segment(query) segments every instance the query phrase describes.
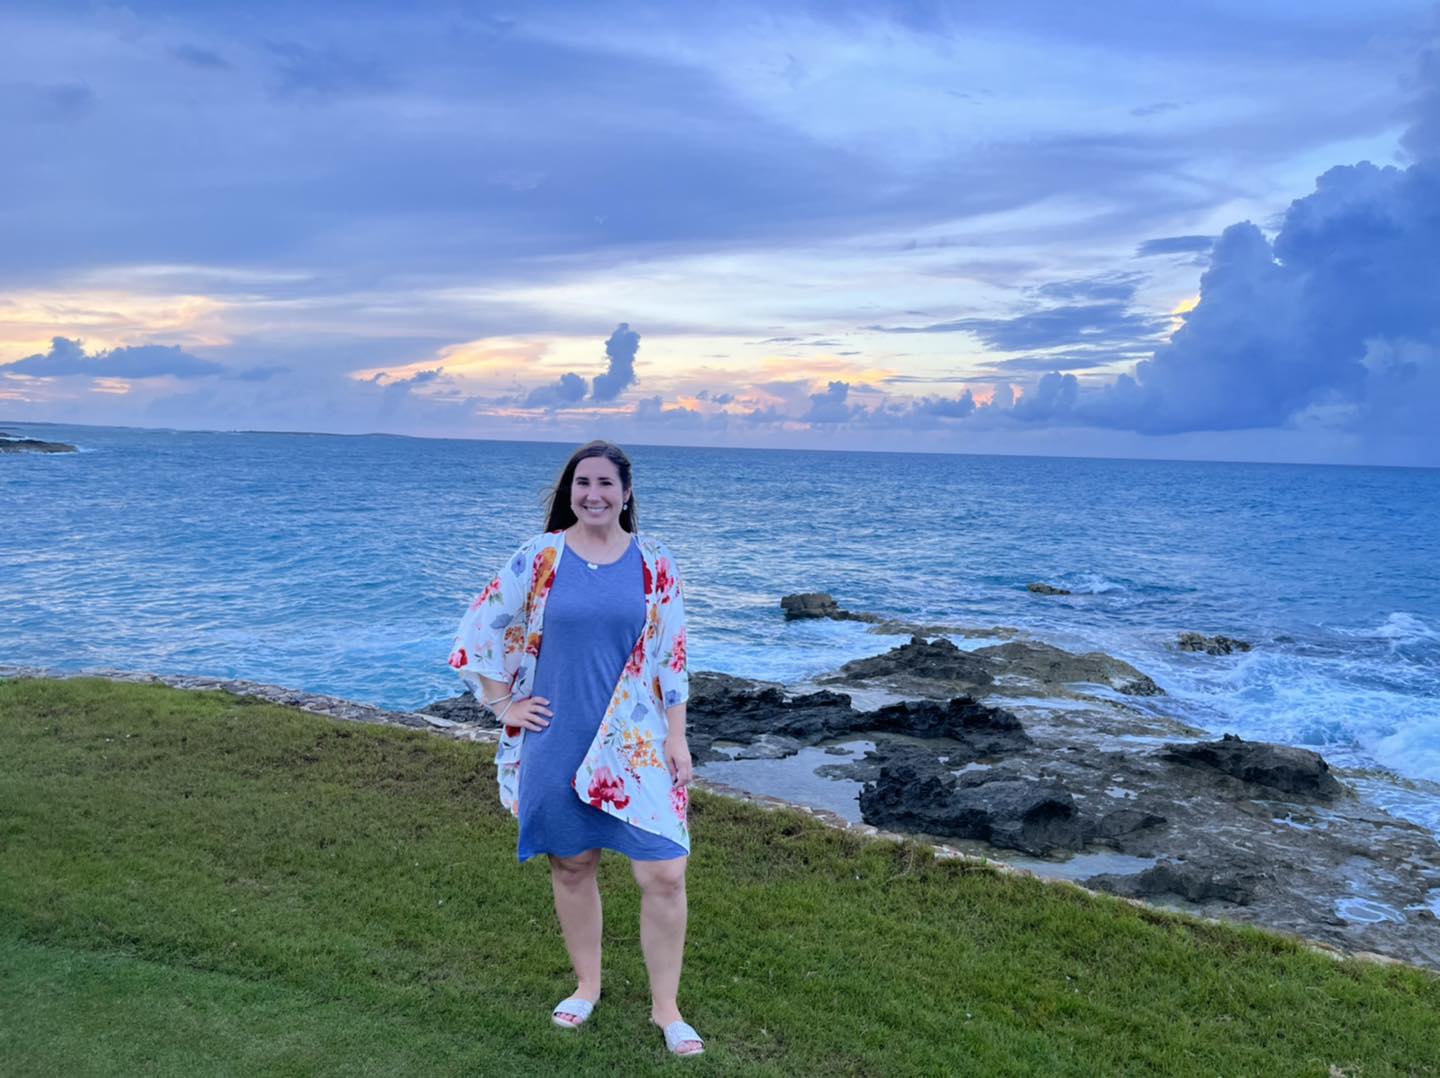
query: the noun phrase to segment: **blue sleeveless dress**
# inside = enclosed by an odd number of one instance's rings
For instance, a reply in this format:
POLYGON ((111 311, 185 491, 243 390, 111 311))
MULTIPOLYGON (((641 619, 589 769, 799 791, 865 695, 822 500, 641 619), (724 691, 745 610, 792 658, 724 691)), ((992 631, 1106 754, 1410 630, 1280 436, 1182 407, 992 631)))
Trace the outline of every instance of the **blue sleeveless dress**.
POLYGON ((519 825, 518 858, 522 862, 540 854, 571 857, 592 849, 611 849, 636 860, 666 860, 687 855, 685 849, 671 840, 640 829, 581 800, 571 783, 596 733, 619 677, 646 622, 642 558, 634 540, 619 560, 590 569, 586 561, 565 546, 545 609, 543 638, 531 693, 549 700, 553 716, 547 728, 525 733, 519 785, 519 825))

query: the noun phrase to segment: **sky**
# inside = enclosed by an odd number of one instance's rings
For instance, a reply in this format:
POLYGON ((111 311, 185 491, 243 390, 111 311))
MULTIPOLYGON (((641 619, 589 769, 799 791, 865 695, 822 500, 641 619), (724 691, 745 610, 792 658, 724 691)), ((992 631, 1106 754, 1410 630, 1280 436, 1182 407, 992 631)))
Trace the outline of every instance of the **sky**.
POLYGON ((99 4, 9 0, 0 18, 0 420, 566 441, 1009 453, 1440 466, 1440 440, 1429 432, 1440 388, 1440 6, 1404 0, 1192 3, 676 2, 99 4))

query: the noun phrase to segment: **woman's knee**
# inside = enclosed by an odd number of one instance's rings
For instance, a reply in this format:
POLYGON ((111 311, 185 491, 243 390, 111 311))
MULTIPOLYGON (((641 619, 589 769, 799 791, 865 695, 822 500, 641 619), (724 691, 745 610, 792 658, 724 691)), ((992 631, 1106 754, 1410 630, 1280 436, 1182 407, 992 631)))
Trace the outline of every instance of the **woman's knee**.
POLYGON ((600 850, 591 850, 572 857, 550 856, 552 878, 560 885, 571 888, 586 885, 595 878, 600 858, 600 850))
POLYGON ((632 863, 637 883, 644 894, 660 897, 673 897, 685 894, 685 885, 687 858, 678 858, 668 861, 636 861, 632 863))

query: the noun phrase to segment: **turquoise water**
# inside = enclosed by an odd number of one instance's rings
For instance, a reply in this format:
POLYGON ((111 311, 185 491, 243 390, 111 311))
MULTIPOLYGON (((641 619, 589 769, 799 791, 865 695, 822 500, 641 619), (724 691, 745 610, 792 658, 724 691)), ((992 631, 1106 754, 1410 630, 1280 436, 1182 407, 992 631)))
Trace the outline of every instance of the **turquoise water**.
MULTIPOLYGON (((1104 650, 1133 662, 1172 693, 1165 706, 1205 728, 1306 745, 1345 765, 1380 764, 1410 778, 1440 778, 1440 471, 1210 463, 633 447, 642 527, 673 546, 688 582, 692 667, 793 682, 895 643, 846 623, 785 624, 777 600, 788 591, 828 590, 846 607, 916 620, 1019 627, 1063 647, 1104 650), (1178 654, 1172 642, 1183 629, 1240 636, 1258 644, 1250 655, 1219 658, 1178 654), (1034 579, 1072 588, 1073 597, 1035 598, 1024 589, 1034 579)), ((541 444, 284 434, 175 432, 0 423, 1 428, 79 444, 79 455, 0 455, 0 662, 242 676, 399 708, 416 707, 459 687, 445 664, 451 631, 470 595, 543 517, 539 499, 572 447, 541 444)), ((1440 826, 1440 806, 1418 798, 1406 810, 1440 826)))

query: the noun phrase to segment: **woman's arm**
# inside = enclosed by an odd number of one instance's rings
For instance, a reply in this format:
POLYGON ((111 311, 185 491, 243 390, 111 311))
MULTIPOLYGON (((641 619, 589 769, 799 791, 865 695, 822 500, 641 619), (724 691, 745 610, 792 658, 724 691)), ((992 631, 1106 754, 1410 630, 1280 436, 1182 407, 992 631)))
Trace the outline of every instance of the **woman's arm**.
POLYGON ((685 730, 686 720, 686 706, 684 702, 666 709, 668 729, 664 747, 664 756, 675 785, 688 785, 693 777, 693 766, 685 730))
POLYGON ((685 785, 691 781, 693 769, 686 733, 686 703, 689 694, 685 612, 682 582, 678 566, 663 548, 657 560, 657 585, 659 589, 660 615, 658 658, 658 683, 668 725, 663 755, 676 785, 685 785))
POLYGON ((476 675, 483 693, 482 704, 490 709, 500 723, 507 728, 521 728, 532 731, 542 729, 548 725, 553 713, 548 707, 548 698, 533 696, 521 699, 515 699, 506 683, 493 680, 482 675, 476 675))
POLYGON ((512 697, 513 656, 507 661, 507 638, 518 633, 523 648, 525 598, 529 585, 529 544, 525 544, 511 557, 468 608, 458 627, 449 661, 469 690, 509 728, 539 729, 548 724, 548 700, 536 697, 521 700, 512 697))

